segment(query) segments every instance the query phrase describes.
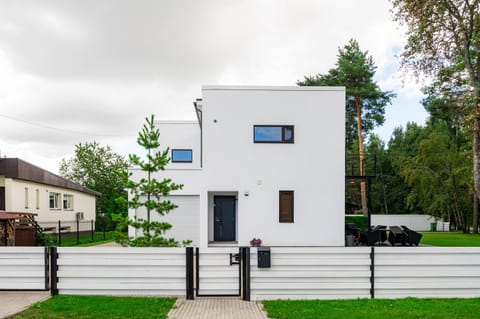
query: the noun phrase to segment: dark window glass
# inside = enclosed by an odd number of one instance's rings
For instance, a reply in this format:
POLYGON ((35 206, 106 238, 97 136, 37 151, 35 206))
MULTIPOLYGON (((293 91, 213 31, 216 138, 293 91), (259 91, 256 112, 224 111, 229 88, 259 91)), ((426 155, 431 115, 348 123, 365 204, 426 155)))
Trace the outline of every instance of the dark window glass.
POLYGON ((269 125, 254 125, 254 143, 294 143, 294 126, 269 125))
POLYGON ((193 155, 192 154, 192 150, 190 149, 172 149, 172 162, 175 163, 191 163, 193 155))
POLYGON ((281 223, 286 222, 294 223, 294 192, 292 191, 280 191, 279 194, 279 220, 281 223))

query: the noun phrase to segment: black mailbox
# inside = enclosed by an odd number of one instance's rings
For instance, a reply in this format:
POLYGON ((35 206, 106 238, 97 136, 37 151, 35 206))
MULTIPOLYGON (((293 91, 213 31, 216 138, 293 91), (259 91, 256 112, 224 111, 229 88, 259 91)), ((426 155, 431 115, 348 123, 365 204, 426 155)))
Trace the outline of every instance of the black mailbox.
POLYGON ((270 247, 258 247, 257 250, 258 264, 258 268, 270 268, 271 266, 271 254, 270 247))

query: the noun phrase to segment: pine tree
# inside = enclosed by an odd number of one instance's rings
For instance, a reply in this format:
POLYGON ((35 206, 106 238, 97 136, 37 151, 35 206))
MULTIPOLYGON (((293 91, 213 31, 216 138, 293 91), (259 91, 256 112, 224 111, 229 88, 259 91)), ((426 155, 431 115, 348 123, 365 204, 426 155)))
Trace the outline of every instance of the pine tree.
MULTIPOLYGON (((116 241, 125 246, 151 247, 166 246, 177 246, 178 242, 174 239, 164 237, 166 231, 171 229, 172 225, 166 222, 156 221, 152 220, 152 213, 156 213, 162 217, 179 206, 165 198, 172 191, 182 189, 183 185, 174 183, 171 179, 165 178, 159 181, 154 177, 158 172, 163 171, 170 160, 169 155, 169 147, 162 151, 158 150, 160 146, 159 140, 160 134, 159 130, 154 126, 154 115, 149 118, 147 118, 142 130, 138 135, 137 143, 146 150, 145 160, 134 154, 130 154, 129 158, 132 164, 138 167, 144 172, 146 176, 137 181, 130 179, 126 182, 126 187, 129 191, 129 200, 123 203, 130 208, 137 209, 144 206, 146 210, 146 219, 124 219, 123 224, 142 231, 142 235, 134 238, 130 238, 124 233, 117 232, 116 241)), ((127 178, 132 174, 130 173, 127 178)))

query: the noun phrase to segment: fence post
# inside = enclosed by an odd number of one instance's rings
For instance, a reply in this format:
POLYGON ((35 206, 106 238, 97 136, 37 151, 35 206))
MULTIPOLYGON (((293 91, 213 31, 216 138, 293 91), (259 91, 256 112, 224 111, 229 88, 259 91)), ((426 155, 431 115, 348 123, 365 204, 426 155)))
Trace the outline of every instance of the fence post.
POLYGON ((250 287, 250 279, 251 281, 250 274, 250 247, 242 247, 240 248, 241 256, 241 267, 242 289, 242 299, 245 301, 250 301, 251 294, 250 287))
POLYGON ((58 223, 58 246, 61 246, 61 220, 59 220, 58 223))
POLYGON ((51 274, 51 278, 50 291, 52 296, 57 295, 58 295, 58 291, 57 286, 58 280, 57 273, 58 269, 57 260, 58 258, 57 247, 51 247, 50 259, 50 263, 51 267, 50 268, 51 274))
POLYGON ((370 258, 371 263, 370 266, 370 284, 371 282, 370 295, 373 300, 375 297, 375 248, 373 247, 371 247, 370 258))
POLYGON ((79 220, 77 217, 76 222, 76 230, 77 244, 81 243, 80 242, 79 233, 79 220))
POLYGON ((189 300, 193 300, 194 298, 194 256, 193 247, 186 247, 186 299, 189 300))
POLYGON ((92 218, 91 223, 91 239, 93 243, 94 240, 94 222, 92 218))
POLYGON ((49 254, 48 247, 45 246, 44 249, 44 263, 45 269, 44 267, 45 275, 45 290, 48 290, 49 288, 49 254))

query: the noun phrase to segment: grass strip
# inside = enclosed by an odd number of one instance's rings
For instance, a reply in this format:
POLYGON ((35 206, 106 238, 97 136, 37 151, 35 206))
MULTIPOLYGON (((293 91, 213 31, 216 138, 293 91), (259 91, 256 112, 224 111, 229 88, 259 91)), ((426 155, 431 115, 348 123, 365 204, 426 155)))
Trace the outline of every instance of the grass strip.
POLYGON ((448 247, 476 247, 480 246, 480 234, 467 234, 459 232, 421 232, 423 236, 420 243, 428 245, 448 247))
POLYGON ((464 299, 425 299, 407 298, 405 299, 368 299, 346 300, 285 300, 267 301, 263 302, 265 309, 268 313, 269 318, 276 319, 288 319, 292 318, 299 319, 366 319, 384 318, 393 319, 408 319, 412 318, 425 319, 460 319, 479 318, 480 310, 480 298, 464 299))
POLYGON ((89 319, 117 318, 122 319, 160 319, 167 318, 168 313, 175 303, 175 298, 132 297, 94 296, 82 296, 60 295, 51 298, 47 301, 36 303, 23 312, 10 318, 27 319, 58 319, 62 318, 89 319))

